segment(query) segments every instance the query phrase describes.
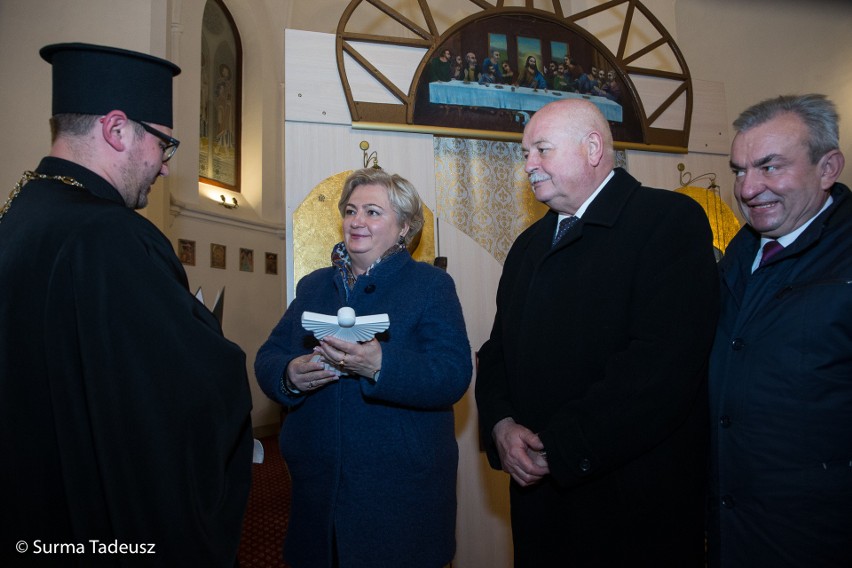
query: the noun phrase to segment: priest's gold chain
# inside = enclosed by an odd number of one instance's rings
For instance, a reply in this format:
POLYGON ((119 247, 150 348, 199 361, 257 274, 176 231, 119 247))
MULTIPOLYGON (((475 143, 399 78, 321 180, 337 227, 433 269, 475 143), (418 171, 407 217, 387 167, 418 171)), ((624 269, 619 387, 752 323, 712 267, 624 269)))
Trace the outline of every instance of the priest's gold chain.
POLYGON ((25 171, 11 192, 5 203, 0 211, 0 223, 9 210, 12 202, 18 195, 25 184, 34 179, 59 181, 64 184, 80 188, 84 188, 83 184, 71 177, 67 176, 51 176, 42 174, 32 171, 25 171))

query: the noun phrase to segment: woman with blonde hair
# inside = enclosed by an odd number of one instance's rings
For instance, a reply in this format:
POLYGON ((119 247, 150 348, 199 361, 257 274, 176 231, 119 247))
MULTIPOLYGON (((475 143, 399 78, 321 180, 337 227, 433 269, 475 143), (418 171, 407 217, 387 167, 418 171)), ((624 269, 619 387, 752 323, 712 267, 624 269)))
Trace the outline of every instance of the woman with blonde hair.
POLYGON ((289 408, 280 436, 280 447, 292 478, 292 510, 284 551, 285 560, 294 568, 348 566, 440 568, 451 562, 455 551, 456 485, 458 450, 454 435, 453 405, 464 395, 472 376, 471 354, 460 305, 451 276, 437 267, 413 260, 406 247, 423 226, 422 202, 409 181, 378 169, 361 169, 347 177, 338 206, 342 219, 343 241, 333 247, 330 266, 311 273, 298 283, 296 297, 257 355, 255 369, 258 382, 269 397, 289 408), (304 311, 335 315, 341 307, 352 307, 357 315, 388 314, 389 328, 367 342, 355 343, 328 336, 318 342, 299 322, 304 311))

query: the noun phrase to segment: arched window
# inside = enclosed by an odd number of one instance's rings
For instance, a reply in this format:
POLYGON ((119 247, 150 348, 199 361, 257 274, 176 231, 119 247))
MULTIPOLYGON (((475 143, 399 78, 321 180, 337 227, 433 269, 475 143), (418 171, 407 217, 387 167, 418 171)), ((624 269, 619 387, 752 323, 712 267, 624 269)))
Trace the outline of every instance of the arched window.
POLYGON ((234 191, 240 191, 240 143, 242 71, 242 55, 240 37, 233 19, 222 0, 207 0, 203 16, 201 47, 199 178, 201 182, 215 185, 234 191))

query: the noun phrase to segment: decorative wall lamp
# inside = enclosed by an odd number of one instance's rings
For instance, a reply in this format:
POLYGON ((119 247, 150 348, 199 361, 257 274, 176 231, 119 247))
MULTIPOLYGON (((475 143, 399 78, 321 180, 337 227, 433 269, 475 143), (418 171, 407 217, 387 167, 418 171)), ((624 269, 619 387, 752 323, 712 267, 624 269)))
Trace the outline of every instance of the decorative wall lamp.
POLYGON ((359 148, 363 151, 364 169, 370 167, 370 163, 373 162, 372 168, 377 169, 381 169, 378 163, 377 153, 378 152, 374 151, 368 155, 369 143, 366 141, 360 141, 359 148))
POLYGON ((678 163, 677 168, 680 173, 680 186, 683 187, 688 186, 701 179, 709 179, 708 189, 718 191, 719 187, 716 183, 716 174, 711 172, 699 175, 700 176, 693 177, 691 173, 685 170, 685 165, 682 163, 678 163))
POLYGON ((710 224, 714 238, 714 247, 717 261, 721 259, 729 242, 738 231, 740 227, 740 223, 728 205, 721 199, 720 188, 716 183, 716 173, 706 173, 694 177, 690 172, 686 171, 684 163, 678 163, 677 168, 680 173, 680 187, 674 191, 687 195, 697 201, 703 208, 710 224), (697 181, 703 179, 709 180, 709 186, 705 188, 693 185, 697 181))
POLYGON ((239 207, 238 200, 234 197, 231 198, 232 203, 228 203, 228 202, 223 194, 220 194, 221 205, 227 209, 234 209, 239 207))

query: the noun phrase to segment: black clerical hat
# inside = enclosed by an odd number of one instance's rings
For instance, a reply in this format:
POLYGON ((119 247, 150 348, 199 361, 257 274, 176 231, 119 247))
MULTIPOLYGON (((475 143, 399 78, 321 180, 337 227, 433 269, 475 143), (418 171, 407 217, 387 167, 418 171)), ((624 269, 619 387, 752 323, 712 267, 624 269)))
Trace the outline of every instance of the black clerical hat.
POLYGON ((73 113, 103 115, 113 110, 122 110, 132 121, 142 121, 172 127, 172 78, 181 72, 180 68, 169 61, 138 52, 104 46, 79 43, 65 43, 45 46, 39 52, 42 58, 53 65, 52 114, 73 113))

